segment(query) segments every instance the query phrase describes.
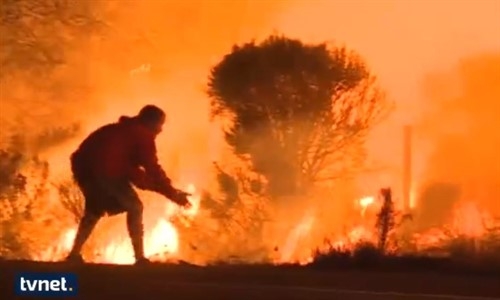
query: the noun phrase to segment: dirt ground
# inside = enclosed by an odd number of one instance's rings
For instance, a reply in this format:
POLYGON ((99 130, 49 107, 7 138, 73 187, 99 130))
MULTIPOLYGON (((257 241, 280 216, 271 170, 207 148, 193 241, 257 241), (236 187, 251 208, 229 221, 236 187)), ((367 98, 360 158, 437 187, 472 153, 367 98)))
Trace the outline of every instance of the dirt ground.
POLYGON ((78 299, 151 299, 204 299, 215 298, 219 300, 230 299, 274 299, 330 299, 377 300, 404 299, 408 300, 427 299, 500 299, 500 276, 475 276, 426 273, 339 271, 315 271, 310 269, 297 267, 249 266, 225 266, 199 267, 186 265, 155 264, 145 267, 104 265, 91 265, 71 266, 59 263, 47 263, 0 261, 0 299, 14 299, 14 277, 17 272, 75 272, 79 280, 79 292, 78 299))

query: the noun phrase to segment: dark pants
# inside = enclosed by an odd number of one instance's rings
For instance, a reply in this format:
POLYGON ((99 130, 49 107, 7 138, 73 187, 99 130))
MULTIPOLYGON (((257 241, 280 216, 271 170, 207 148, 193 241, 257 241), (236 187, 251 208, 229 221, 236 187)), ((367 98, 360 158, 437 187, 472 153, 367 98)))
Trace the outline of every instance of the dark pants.
POLYGON ((128 181, 124 180, 107 179, 99 178, 82 178, 82 176, 75 176, 75 179, 81 190, 84 196, 85 202, 84 214, 80 222, 73 246, 70 255, 76 255, 80 253, 84 244, 89 237, 101 217, 105 215, 114 215, 122 213, 126 213, 127 227, 134 251, 136 259, 144 258, 143 239, 143 225, 142 221, 143 215, 143 206, 136 192, 128 181))

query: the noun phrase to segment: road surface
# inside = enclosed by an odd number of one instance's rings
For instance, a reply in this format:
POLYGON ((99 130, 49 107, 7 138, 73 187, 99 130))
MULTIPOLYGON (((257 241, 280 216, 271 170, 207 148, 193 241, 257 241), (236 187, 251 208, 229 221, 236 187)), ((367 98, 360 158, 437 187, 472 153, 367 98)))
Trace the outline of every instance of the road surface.
POLYGON ((23 262, 0 262, 0 299, 15 299, 13 293, 13 279, 16 272, 74 272, 78 275, 80 283, 78 299, 135 299, 170 299, 181 300, 185 299, 252 300, 282 299, 287 300, 330 300, 334 299, 347 300, 481 300, 500 299, 500 277, 488 276, 488 277, 426 273, 339 271, 320 272, 302 268, 259 266, 233 266, 199 267, 180 265, 168 265, 160 264, 144 267, 100 265, 70 266, 62 264, 23 262))

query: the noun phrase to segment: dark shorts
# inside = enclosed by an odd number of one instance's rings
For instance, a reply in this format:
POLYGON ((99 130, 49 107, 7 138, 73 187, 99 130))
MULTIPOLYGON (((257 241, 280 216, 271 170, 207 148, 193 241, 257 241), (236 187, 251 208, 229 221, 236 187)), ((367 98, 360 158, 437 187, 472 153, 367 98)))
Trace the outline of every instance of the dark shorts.
POLYGON ((110 215, 110 216, 126 212, 137 212, 138 210, 142 210, 142 204, 135 190, 129 182, 121 180, 99 179, 94 179, 83 182, 77 182, 85 198, 85 213, 88 213, 99 216, 110 215))
POLYGON ((71 167, 74 178, 84 196, 85 204, 84 212, 99 216, 119 214, 125 212, 136 212, 142 209, 142 203, 138 195, 129 181, 125 179, 113 179, 97 177, 86 170, 87 164, 79 159, 78 154, 74 153, 71 157, 71 167))

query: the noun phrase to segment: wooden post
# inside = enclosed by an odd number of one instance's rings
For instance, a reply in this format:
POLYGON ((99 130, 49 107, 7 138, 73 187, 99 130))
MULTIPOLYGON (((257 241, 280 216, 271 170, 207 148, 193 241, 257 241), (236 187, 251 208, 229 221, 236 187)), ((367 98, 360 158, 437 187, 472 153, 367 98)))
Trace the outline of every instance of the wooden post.
POLYGON ((410 201, 411 194, 412 172, 412 127, 409 125, 405 125, 403 132, 403 170, 403 207, 405 213, 409 213, 411 208, 410 201))

